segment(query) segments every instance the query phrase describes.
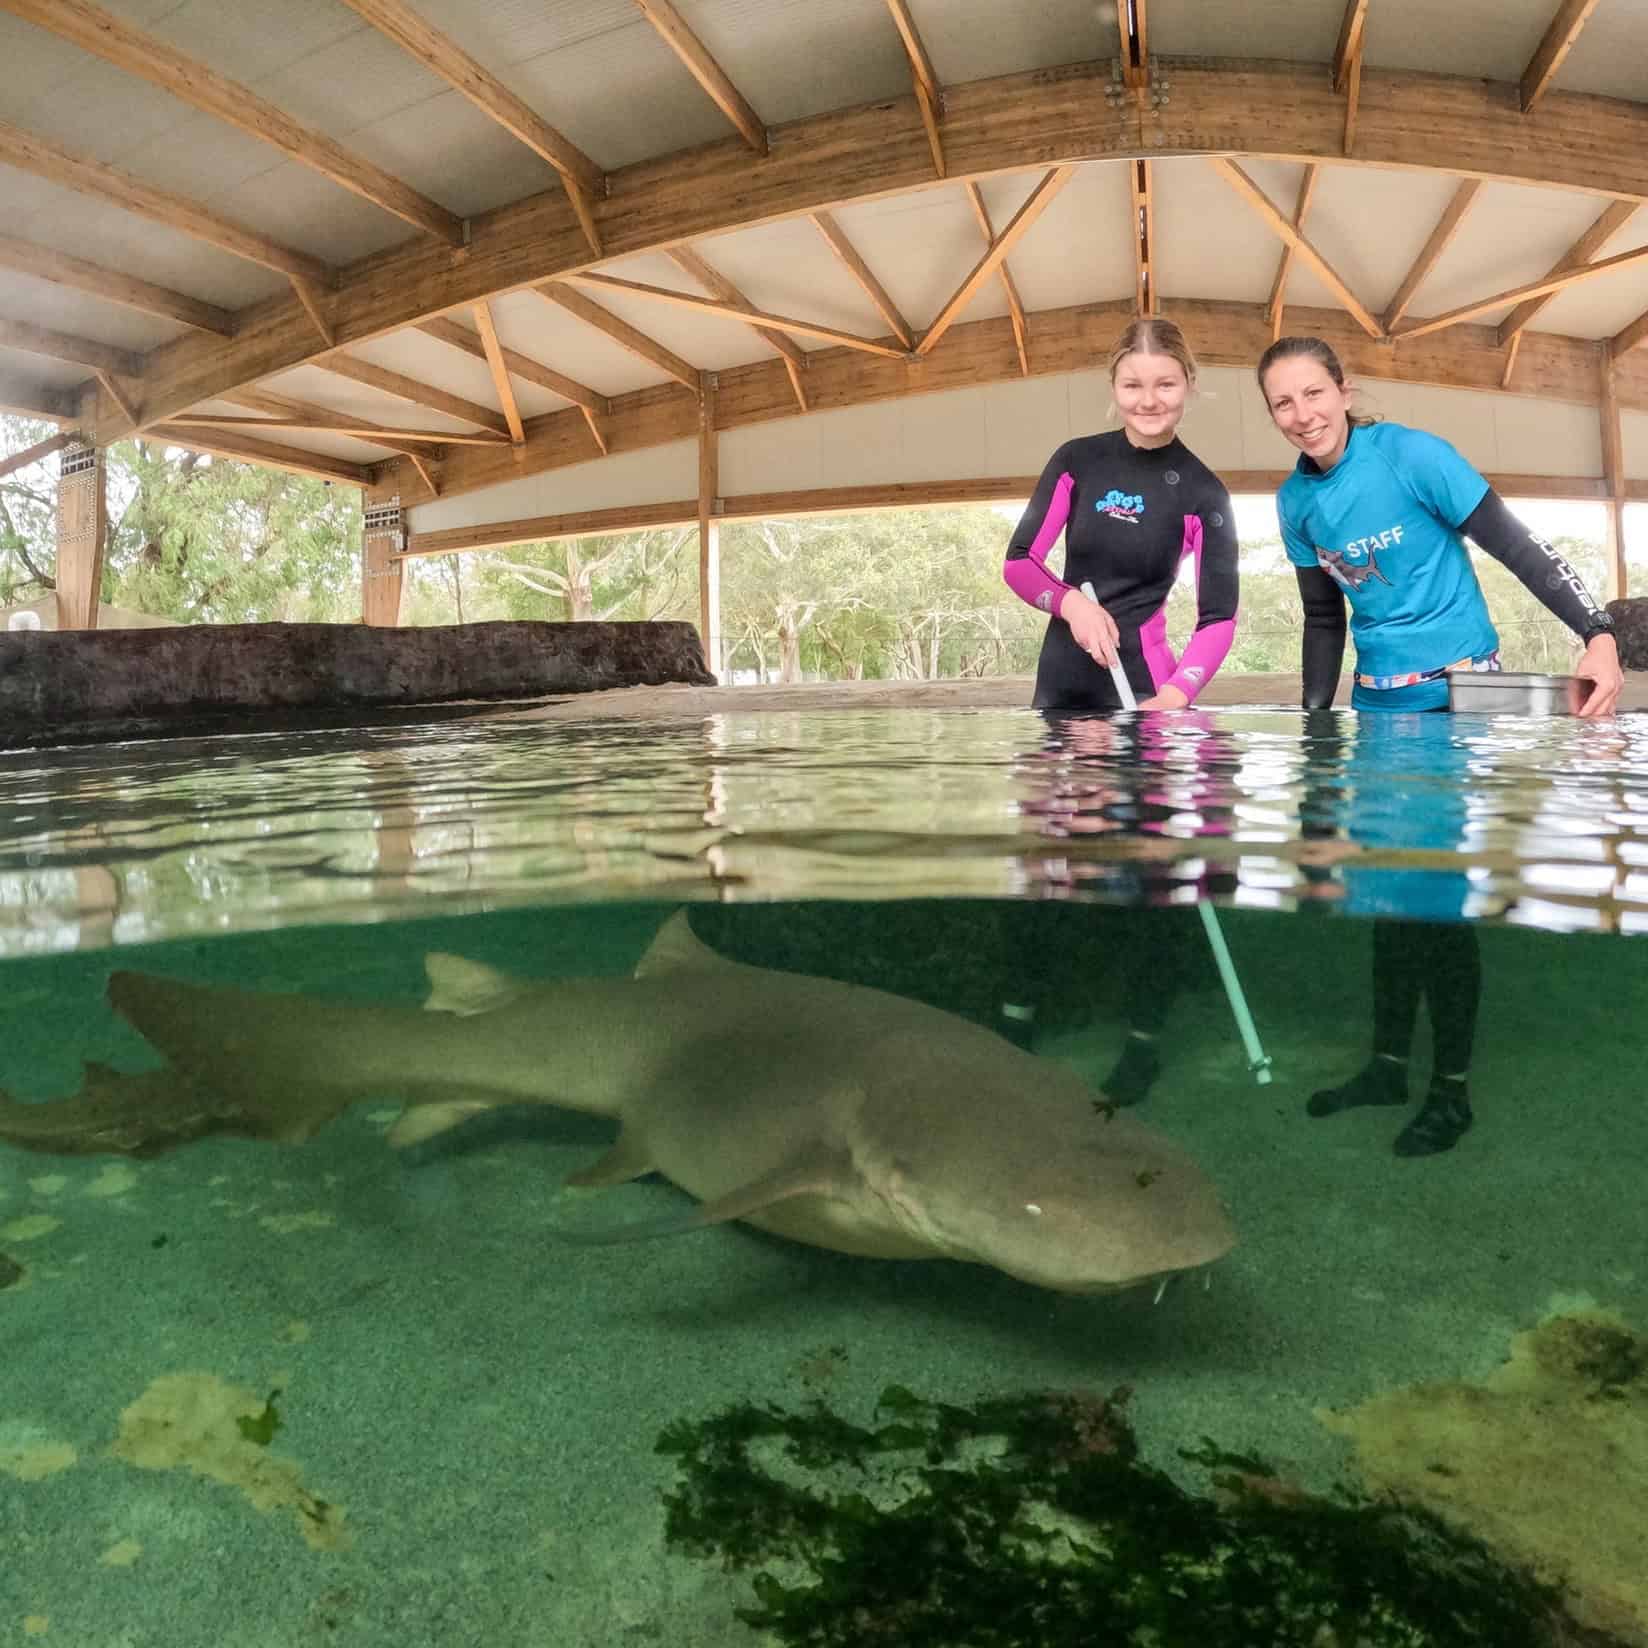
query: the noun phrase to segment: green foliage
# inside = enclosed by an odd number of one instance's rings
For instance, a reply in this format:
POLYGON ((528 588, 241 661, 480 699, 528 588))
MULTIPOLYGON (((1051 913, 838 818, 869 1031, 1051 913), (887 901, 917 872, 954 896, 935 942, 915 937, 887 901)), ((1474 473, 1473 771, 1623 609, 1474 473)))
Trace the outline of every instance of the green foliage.
POLYGON ((906 1648, 1069 1648, 1112 1642, 1171 1648, 1554 1648, 1559 1643, 1606 1643, 1563 1615, 1558 1591, 1499 1561, 1485 1546, 1420 1508, 1348 1495, 1322 1500, 1279 1481, 1262 1461, 1224 1452, 1209 1441, 1182 1456, 1212 1472, 1216 1494, 1196 1495, 1142 1461, 1124 1410, 1128 1394, 1038 1393, 988 1398, 969 1408, 925 1400, 896 1385, 884 1392, 871 1425, 858 1427, 816 1401, 799 1413, 748 1403, 666 1429, 656 1446, 678 1462, 679 1481, 665 1499, 668 1544, 733 1570, 750 1570, 754 1601, 738 1617, 793 1648, 845 1648, 880 1641, 906 1648))
MULTIPOLYGON (((104 601, 184 622, 355 621, 360 614, 360 498, 359 489, 187 452, 149 440, 119 442, 105 454, 110 521, 101 594, 104 601)), ((0 604, 32 600, 55 587, 55 458, 0 481, 0 604)), ((18 450, 50 432, 47 426, 0 418, 5 449, 18 450)))

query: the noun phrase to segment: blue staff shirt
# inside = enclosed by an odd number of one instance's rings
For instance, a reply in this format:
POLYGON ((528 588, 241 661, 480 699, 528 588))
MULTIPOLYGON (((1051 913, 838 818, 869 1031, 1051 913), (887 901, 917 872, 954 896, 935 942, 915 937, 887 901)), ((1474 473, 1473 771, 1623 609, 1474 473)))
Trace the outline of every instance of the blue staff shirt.
MULTIPOLYGON (((1281 531, 1288 557, 1295 565, 1325 569, 1348 597, 1357 674, 1385 678, 1418 675, 1493 653, 1500 645, 1459 528, 1489 492, 1488 483, 1450 443, 1430 433, 1387 422, 1353 427, 1343 457, 1324 473, 1304 454, 1277 495, 1281 531)), ((1446 681, 1440 679, 1373 689, 1355 684, 1351 705, 1359 710, 1412 710, 1447 704, 1446 681)))

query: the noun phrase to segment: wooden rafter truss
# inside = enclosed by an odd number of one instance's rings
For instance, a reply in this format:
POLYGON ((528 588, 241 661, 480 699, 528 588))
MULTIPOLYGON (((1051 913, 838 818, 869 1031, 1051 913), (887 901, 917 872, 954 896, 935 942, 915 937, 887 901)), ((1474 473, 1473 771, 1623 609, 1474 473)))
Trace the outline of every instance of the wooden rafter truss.
MULTIPOLYGON (((529 291, 612 340, 701 403, 704 370, 602 303, 668 305, 741 322, 773 352, 770 363, 733 372, 714 417, 738 420, 737 384, 778 374, 789 414, 881 395, 891 371, 905 390, 967 380, 962 357, 980 352, 976 381, 1057 368, 1060 313, 1027 311, 1007 258, 1082 163, 1127 165, 1135 256, 1133 308, 1195 312, 1161 292, 1155 252, 1155 157, 1206 150, 1204 131, 1250 132, 1252 153, 1311 157, 1292 208, 1272 202, 1240 158, 1207 160, 1282 243, 1268 303, 1220 307, 1245 329, 1244 306, 1271 337, 1281 330, 1290 272, 1302 261, 1327 285, 1361 334, 1386 348, 1387 372, 1444 382, 1449 336, 1470 333, 1468 377, 1479 377, 1479 319, 1510 309, 1495 329, 1503 386, 1532 351, 1548 390, 1552 359, 1572 356, 1571 344, 1531 329, 1544 304, 1573 284, 1648 263, 1648 250, 1601 253, 1648 195, 1648 107, 1592 108, 1552 87, 1596 0, 1562 0, 1516 94, 1514 113, 1440 77, 1363 76, 1370 0, 1348 0, 1329 75, 1337 96, 1328 104, 1305 66, 1266 65, 1250 87, 1231 86, 1203 63, 1167 63, 1154 78, 1145 0, 1117 0, 1120 77, 1136 98, 1093 97, 1113 70, 1109 60, 1080 73, 942 88, 917 22, 920 0, 886 0, 916 104, 876 105, 786 127, 782 162, 755 107, 671 0, 632 0, 638 12, 710 96, 743 142, 644 167, 645 179, 616 186, 599 164, 404 0, 344 0, 345 5, 541 158, 558 188, 472 222, 199 61, 87 0, 0 0, 0 7, 258 139, 412 227, 409 243, 349 270, 86 155, 0 123, 0 160, 282 274, 292 295, 242 315, 20 235, 0 235, 0 268, 175 323, 187 332, 146 354, 21 317, 0 320, 0 348, 87 371, 82 394, 0 370, 0 404, 86 425, 101 439, 138 427, 291 467, 295 447, 269 436, 351 435, 413 465, 429 492, 438 467, 448 488, 483 484, 499 451, 520 468, 559 462, 567 419, 582 429, 582 456, 630 444, 628 396, 612 396, 502 342, 490 306, 506 292, 529 291), (1461 181, 1395 294, 1378 314, 1322 252, 1306 221, 1323 167, 1353 153, 1360 164, 1451 168, 1461 181), (1584 237, 1545 275, 1427 316, 1414 303, 1484 186, 1494 178, 1617 191, 1584 237), (913 326, 839 225, 838 207, 920 185, 920 178, 960 183, 984 248, 925 326, 913 326), (809 218, 888 328, 872 337, 759 303, 717 269, 709 238, 781 215, 809 218), (304 363, 458 421, 462 432, 425 432, 398 419, 351 416, 259 386, 304 363), (461 396, 365 358, 358 346, 411 327, 485 362, 490 399, 461 396), (1035 167, 1039 178, 1024 205, 998 230, 977 183, 986 173, 1035 167), (683 287, 663 286, 591 262, 662 250, 682 273, 683 287), (966 307, 992 281, 1008 299, 1003 323, 966 323, 966 307), (514 386, 530 382, 569 402, 566 412, 524 416, 514 386), (1537 144, 1508 137, 1531 109, 1542 126, 1537 144), (978 339, 1000 333, 1006 352, 985 364, 978 339), (910 366, 938 358, 944 373, 918 379, 910 366), (1616 162, 1617 175, 1596 176, 1599 152, 1616 162), (227 398, 248 416, 205 411, 227 398), (1033 364, 1030 332, 1052 344, 1033 364)), ((1648 304, 1608 341, 1621 404, 1648 404, 1648 372, 1633 353, 1648 338, 1648 304)), ((310 454, 329 476, 369 470, 310 454)))

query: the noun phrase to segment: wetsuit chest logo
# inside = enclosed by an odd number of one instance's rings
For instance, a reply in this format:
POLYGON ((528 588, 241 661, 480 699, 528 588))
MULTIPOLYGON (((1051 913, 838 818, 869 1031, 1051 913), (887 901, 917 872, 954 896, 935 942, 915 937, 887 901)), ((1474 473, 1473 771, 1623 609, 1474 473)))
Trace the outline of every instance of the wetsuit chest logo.
POLYGON ((1145 502, 1142 495, 1126 493, 1117 489, 1112 489, 1094 505, 1099 513, 1121 520, 1136 524, 1144 512, 1145 502))

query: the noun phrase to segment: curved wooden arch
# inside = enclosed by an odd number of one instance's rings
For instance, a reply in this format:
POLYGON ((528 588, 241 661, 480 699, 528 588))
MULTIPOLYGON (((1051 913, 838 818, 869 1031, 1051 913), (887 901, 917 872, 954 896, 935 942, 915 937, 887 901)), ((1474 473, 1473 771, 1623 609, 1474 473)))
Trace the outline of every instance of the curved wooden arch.
MULTIPOLYGON (((1524 116, 1517 87, 1455 77, 1364 71, 1353 144, 1347 154, 1345 106, 1323 64, 1161 59, 1155 84, 1172 88, 1166 101, 1107 96, 1113 63, 1105 60, 946 87, 944 117, 945 180, 936 178, 926 128, 915 96, 807 118, 772 130, 768 153, 757 157, 738 138, 613 172, 608 196, 594 207, 607 257, 621 257, 871 198, 1009 171, 1110 159, 1240 155, 1416 169, 1564 189, 1615 199, 1648 200, 1648 105, 1552 92, 1524 116)), ((467 248, 419 239, 349 268, 326 297, 332 348, 345 346, 590 265, 589 243, 563 193, 557 188, 473 220, 467 248)), ((238 315, 235 339, 189 336, 155 350, 147 359, 140 418, 145 426, 325 354, 305 306, 291 296, 252 307, 238 315)), ((100 442, 130 434, 133 422, 106 392, 88 394, 81 416, 100 442)))

